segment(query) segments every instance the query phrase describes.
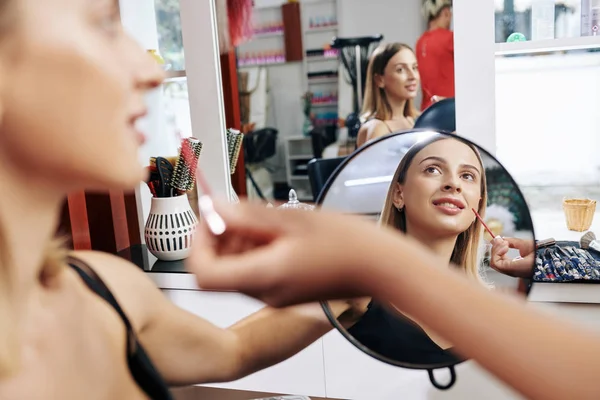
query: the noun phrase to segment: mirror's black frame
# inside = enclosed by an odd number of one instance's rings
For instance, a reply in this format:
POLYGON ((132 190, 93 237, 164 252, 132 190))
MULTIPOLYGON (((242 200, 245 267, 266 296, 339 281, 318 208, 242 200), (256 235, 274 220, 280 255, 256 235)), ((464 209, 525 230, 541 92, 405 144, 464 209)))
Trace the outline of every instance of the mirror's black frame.
MULTIPOLYGON (((455 383, 457 378, 456 375, 455 366, 469 360, 456 355, 457 361, 452 363, 428 364, 419 364, 399 362, 372 351, 363 345, 351 335, 339 323, 329 307, 328 302, 322 300, 321 306, 331 324, 351 343, 358 349, 368 355, 378 360, 393 366, 410 369, 427 370, 430 381, 434 387, 440 390, 449 390, 455 383), (450 381, 446 384, 442 384, 437 381, 434 375, 434 370, 441 369, 448 368, 450 372, 450 381)), ((532 234, 535 242, 535 233, 531 217, 530 208, 521 190, 510 173, 498 159, 480 146, 470 140, 450 132, 434 129, 420 128, 395 132, 379 138, 375 139, 356 149, 338 166, 327 180, 321 191, 318 195, 315 204, 317 208, 322 204, 327 193, 343 169, 357 156, 364 150, 381 142, 400 135, 423 132, 424 133, 430 132, 457 138, 475 147, 481 152, 494 161, 507 173, 511 181, 527 208, 527 225, 531 227, 532 234)), ((524 293, 527 297, 531 289, 531 279, 529 279, 525 288, 524 293)))

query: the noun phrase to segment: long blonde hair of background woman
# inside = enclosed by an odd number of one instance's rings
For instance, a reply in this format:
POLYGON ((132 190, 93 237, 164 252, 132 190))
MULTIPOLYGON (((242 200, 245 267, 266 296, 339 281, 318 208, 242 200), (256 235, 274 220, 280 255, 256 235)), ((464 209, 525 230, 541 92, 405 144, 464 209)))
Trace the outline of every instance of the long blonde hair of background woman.
MULTIPOLYGON (((406 219, 405 212, 401 212, 394 206, 393 183, 397 182, 401 184, 405 182, 407 172, 410 165, 416 154, 429 145, 440 140, 461 140, 457 138, 450 138, 444 135, 435 135, 412 146, 403 157, 394 175, 390 188, 387 195, 379 222, 382 225, 390 226, 403 232, 406 233, 406 219)), ((482 279, 480 271, 479 245, 482 235, 482 228, 480 223, 476 219, 467 230, 458 235, 454 249, 451 258, 451 262, 463 269, 467 276, 476 280, 486 286, 490 286, 482 279)), ((481 156, 477 149, 471 144, 461 141, 472 149, 478 160, 482 171, 481 180, 481 201, 477 212, 484 218, 487 202, 487 185, 485 173, 481 156)))
MULTIPOLYGON (((411 47, 402 43, 392 43, 380 46, 372 53, 367 70, 367 77, 361 117, 365 121, 372 118, 376 118, 384 121, 392 119, 392 110, 384 90, 377 86, 375 77, 383 75, 386 67, 392 57, 403 49, 407 49, 414 53, 411 47)), ((403 115, 414 119, 419 116, 419 112, 415 106, 414 99, 408 99, 406 102, 403 115)))

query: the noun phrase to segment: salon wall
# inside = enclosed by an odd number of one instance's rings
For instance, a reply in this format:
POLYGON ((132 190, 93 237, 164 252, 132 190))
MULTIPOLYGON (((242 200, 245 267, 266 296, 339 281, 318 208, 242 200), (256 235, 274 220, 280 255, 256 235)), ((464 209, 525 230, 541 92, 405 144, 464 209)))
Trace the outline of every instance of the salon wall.
MULTIPOLYGON (((421 0, 368 0, 338 0, 338 25, 340 37, 349 37, 364 36, 376 34, 383 34, 385 42, 403 42, 414 48, 417 40, 426 28, 426 23, 421 13, 421 0)), ((341 117, 347 116, 352 110, 352 87, 340 78, 338 110, 341 117)), ((420 92, 416 103, 420 105, 420 92)), ((340 76, 344 72, 340 71, 340 76)))

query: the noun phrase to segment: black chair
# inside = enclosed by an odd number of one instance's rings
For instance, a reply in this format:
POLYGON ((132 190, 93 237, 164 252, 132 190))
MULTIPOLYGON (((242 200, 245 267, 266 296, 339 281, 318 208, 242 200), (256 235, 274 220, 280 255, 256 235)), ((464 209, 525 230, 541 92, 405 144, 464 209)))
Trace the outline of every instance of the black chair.
POLYGON ((307 166, 309 179, 313 195, 314 202, 316 201, 322 189, 323 189, 329 178, 336 169, 347 157, 337 157, 335 158, 313 159, 308 162, 307 166))
POLYGON ((322 154, 325 148, 336 141, 337 131, 337 125, 330 125, 330 126, 314 128, 310 133, 313 152, 313 156, 316 158, 322 158, 322 154))
POLYGON ((429 106, 416 120, 414 128, 442 130, 450 133, 456 131, 456 123, 455 100, 454 98, 446 98, 429 106))
POLYGON ((245 169, 246 175, 250 180, 252 185, 261 199, 266 200, 266 199, 253 177, 251 172, 247 166, 254 164, 260 164, 264 162, 275 155, 277 146, 278 129, 266 127, 245 134, 243 138, 243 142, 245 169))

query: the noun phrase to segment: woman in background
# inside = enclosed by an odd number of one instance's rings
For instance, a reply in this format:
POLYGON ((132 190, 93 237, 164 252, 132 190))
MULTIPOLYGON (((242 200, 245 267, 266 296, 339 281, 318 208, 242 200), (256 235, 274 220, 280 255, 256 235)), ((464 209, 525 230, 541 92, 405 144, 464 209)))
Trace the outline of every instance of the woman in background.
POLYGON ((427 20, 428 29, 417 41, 415 50, 420 69, 421 77, 422 97, 421 112, 434 103, 445 98, 454 97, 455 91, 454 70, 454 36, 450 28, 452 20, 452 0, 424 0, 422 9, 424 16, 427 20))
POLYGON ((357 147, 361 146, 368 141, 391 133, 413 128, 419 114, 414 105, 414 100, 417 95, 420 81, 419 70, 414 52, 408 45, 400 43, 392 43, 379 46, 373 53, 368 65, 362 113, 361 118, 363 122, 357 137, 357 147))

